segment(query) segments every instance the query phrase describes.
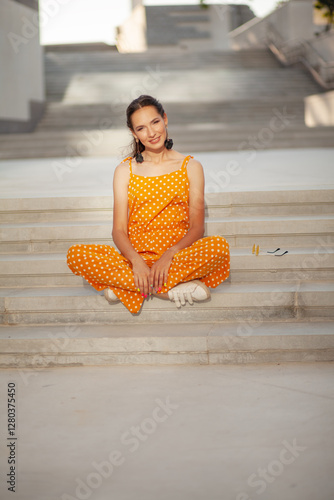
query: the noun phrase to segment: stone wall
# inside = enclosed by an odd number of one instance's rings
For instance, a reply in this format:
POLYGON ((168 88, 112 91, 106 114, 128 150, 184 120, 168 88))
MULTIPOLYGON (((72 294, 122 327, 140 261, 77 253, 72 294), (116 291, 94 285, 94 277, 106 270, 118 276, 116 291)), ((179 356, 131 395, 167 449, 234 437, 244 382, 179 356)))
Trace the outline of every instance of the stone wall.
POLYGON ((302 39, 310 39, 318 29, 313 20, 313 4, 312 0, 290 0, 290 2, 284 4, 276 9, 271 13, 263 18, 258 18, 247 23, 232 31, 229 35, 231 43, 231 47, 236 50, 251 48, 263 48, 267 46, 266 36, 269 24, 272 24, 283 39, 287 42, 302 39))
POLYGON ((43 49, 39 44, 38 0, 1 0, 0 7, 0 133, 15 133, 32 131, 43 113, 45 104, 43 49))
POLYGON ((146 18, 145 7, 139 3, 134 7, 130 16, 122 25, 118 27, 116 41, 117 48, 120 53, 131 53, 142 52, 147 49, 146 32, 146 18))
POLYGON ((327 62, 334 63, 334 30, 332 29, 331 31, 322 33, 322 34, 316 37, 312 41, 312 46, 323 59, 327 62))
POLYGON ((334 90, 330 91, 319 94, 309 96, 304 99, 305 103, 305 124, 310 127, 315 127, 334 126, 334 90))

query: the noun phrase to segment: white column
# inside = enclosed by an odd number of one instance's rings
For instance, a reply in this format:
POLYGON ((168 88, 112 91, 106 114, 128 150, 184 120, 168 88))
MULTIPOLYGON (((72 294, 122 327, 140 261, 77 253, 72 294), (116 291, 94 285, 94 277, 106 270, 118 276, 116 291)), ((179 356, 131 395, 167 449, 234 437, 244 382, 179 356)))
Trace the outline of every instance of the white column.
MULTIPOLYGON (((28 6, 29 2, 22 3, 11 0, 1 0, 0 5, 0 126, 0 133, 13 132, 26 132, 32 130, 43 112, 45 98, 44 81, 44 69, 43 50, 40 45, 38 11, 28 6)), ((37 5, 31 2, 32 7, 37 5)))

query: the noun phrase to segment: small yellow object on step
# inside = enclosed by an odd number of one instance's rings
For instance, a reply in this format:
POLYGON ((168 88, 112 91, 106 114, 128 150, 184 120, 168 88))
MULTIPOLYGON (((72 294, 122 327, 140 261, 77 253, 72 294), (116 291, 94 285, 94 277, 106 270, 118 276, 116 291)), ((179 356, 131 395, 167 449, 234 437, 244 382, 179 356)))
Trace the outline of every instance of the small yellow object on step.
POLYGON ((259 245, 257 245, 256 250, 256 256, 260 255, 259 254, 259 245))
POLYGON ((254 244, 252 248, 252 254, 254 254, 255 253, 256 245, 254 244))

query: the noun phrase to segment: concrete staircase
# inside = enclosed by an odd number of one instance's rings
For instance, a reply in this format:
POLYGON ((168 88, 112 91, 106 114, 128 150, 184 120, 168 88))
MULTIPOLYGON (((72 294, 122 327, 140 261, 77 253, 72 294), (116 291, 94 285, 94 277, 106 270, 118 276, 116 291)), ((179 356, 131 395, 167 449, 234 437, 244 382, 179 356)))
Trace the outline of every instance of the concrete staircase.
MULTIPOLYGON (((212 17, 217 17, 222 21, 222 15, 219 9, 212 6, 208 9, 202 8, 198 5, 166 5, 162 6, 145 6, 147 25, 147 42, 149 47, 154 46, 166 46, 174 47, 190 41, 192 42, 197 41, 201 42, 201 51, 206 44, 211 41, 212 35, 212 26, 211 28, 212 17)), ((245 5, 229 5, 230 23, 230 29, 232 30, 247 22, 255 16, 249 7, 245 5)))
POLYGON ((82 279, 71 274, 66 264, 66 251, 70 245, 78 242, 111 244, 112 200, 106 197, 77 198, 1 199, 1 208, 0 279, 1 311, 0 366, 35 366, 141 363, 222 363, 321 360, 332 360, 334 353, 334 224, 334 190, 328 190, 216 193, 206 195, 206 234, 223 234, 230 243, 232 257, 230 279, 212 291, 211 301, 186 306, 177 311, 172 303, 155 298, 146 302, 138 315, 131 315, 121 303, 110 305, 82 279), (278 247, 289 252, 280 257, 266 253, 278 247), (261 245, 259 256, 251 254, 253 243, 261 245))
POLYGON ((194 39, 204 41, 211 38, 210 27, 210 18, 208 12, 196 5, 190 6, 179 6, 167 5, 165 6, 146 6, 147 34, 147 40, 148 46, 155 46, 168 45, 173 46, 178 45, 183 39, 194 39))
POLYGON ((190 51, 153 49, 146 53, 122 55, 110 50, 77 52, 47 51, 45 55, 47 106, 45 116, 32 134, 12 134, 0 135, 0 159, 67 157, 65 156, 88 156, 92 157, 119 156, 126 154, 125 147, 130 141, 130 136, 125 127, 125 109, 131 99, 142 93, 150 93, 157 96, 164 104, 170 120, 170 134, 177 138, 175 145, 181 152, 220 151, 246 149, 268 149, 310 147, 333 147, 334 127, 322 127, 310 129, 304 125, 304 97, 319 92, 319 88, 300 67, 283 68, 268 51, 262 50, 232 52, 194 52, 190 51))
MULTIPOLYGON (((333 204, 334 182, 324 180, 329 168, 318 179, 314 177, 315 162, 309 167, 311 183, 305 184, 306 171, 297 173, 295 163, 287 157, 278 169, 282 179, 260 186, 264 171, 259 168, 261 149, 273 150, 266 169, 275 172, 280 148, 333 148, 333 128, 307 129, 303 120, 305 95, 320 92, 315 83, 299 68, 282 68, 268 51, 202 53, 151 49, 147 54, 123 55, 108 50, 64 53, 59 50, 46 52, 47 112, 34 134, 0 135, 0 157, 3 161, 3 180, 9 191, 0 194, 1 232, 0 255, 0 366, 35 367, 93 364, 156 363, 162 364, 334 360, 334 293, 333 204), (164 103, 170 120, 169 130, 177 150, 188 154, 213 155, 215 151, 230 151, 235 161, 245 154, 249 172, 242 170, 247 188, 234 189, 234 183, 218 192, 207 192, 206 234, 223 234, 230 243, 232 259, 230 279, 214 290, 210 301, 187 306, 178 311, 172 303, 155 298, 145 303, 140 314, 131 315, 121 303, 110 305, 80 278, 72 275, 65 263, 66 250, 74 243, 111 243, 112 209, 111 189, 101 190, 109 181, 119 158, 127 154, 123 148, 131 141, 124 124, 125 109, 130 100, 140 93, 153 93, 164 103), (58 159, 67 169, 65 175, 57 181, 53 167, 58 159), (278 247, 289 252, 281 257, 267 253, 278 247), (285 186, 290 175, 299 177, 293 188, 285 186), (254 243, 261 245, 257 257, 250 252, 254 243), (103 156, 107 157, 104 169, 100 170, 103 156)), ((219 163, 215 166, 211 155, 203 163, 206 168, 223 168, 219 163)), ((318 149, 317 160, 322 166, 322 152, 331 150, 318 149)))

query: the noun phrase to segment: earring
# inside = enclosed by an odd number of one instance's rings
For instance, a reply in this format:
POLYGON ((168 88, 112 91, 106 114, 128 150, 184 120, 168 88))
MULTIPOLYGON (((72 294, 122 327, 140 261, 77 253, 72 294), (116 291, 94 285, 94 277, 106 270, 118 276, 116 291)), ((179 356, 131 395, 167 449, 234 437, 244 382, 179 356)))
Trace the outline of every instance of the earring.
POLYGON ((166 127, 167 136, 164 144, 167 150, 168 148, 168 150, 172 149, 173 145, 173 140, 168 138, 168 130, 166 127))
POLYGON ((140 141, 136 140, 136 147, 137 151, 135 157, 137 163, 143 163, 144 161, 144 159, 140 151, 139 146, 139 142, 140 141))

